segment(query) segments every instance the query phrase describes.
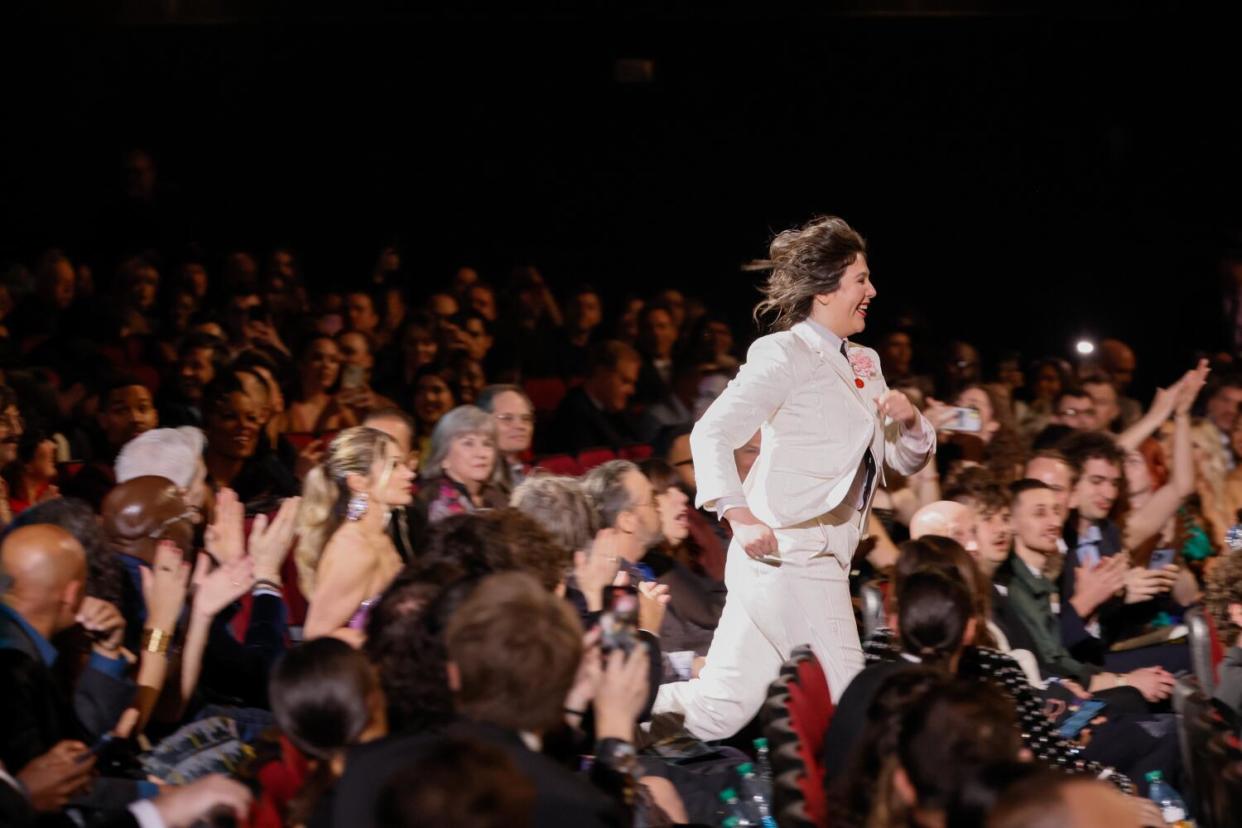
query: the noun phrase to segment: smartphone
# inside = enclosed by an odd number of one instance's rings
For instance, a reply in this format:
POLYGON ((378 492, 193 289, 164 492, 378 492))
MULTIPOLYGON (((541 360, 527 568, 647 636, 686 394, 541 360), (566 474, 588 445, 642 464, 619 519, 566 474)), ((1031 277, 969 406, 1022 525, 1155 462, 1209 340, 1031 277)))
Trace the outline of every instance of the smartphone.
POLYGON ((603 590, 602 612, 600 618, 601 640, 601 649, 605 654, 617 649, 627 653, 633 650, 638 639, 638 615, 639 599, 637 589, 630 586, 605 586, 603 590))
POLYGON ((352 390, 360 388, 365 384, 365 369, 359 365, 349 364, 342 367, 342 375, 341 386, 343 390, 352 390))
POLYGON ((1073 739, 1107 706, 1105 702, 1092 699, 1085 701, 1079 706, 1065 719, 1061 722, 1058 728, 1058 735, 1064 739, 1073 739))
POLYGON ((978 410, 968 407, 954 406, 950 408, 954 415, 946 425, 942 426, 943 430, 956 432, 977 433, 982 430, 981 416, 978 410))
POLYGON ((1169 565, 1173 564, 1175 556, 1175 551, 1172 547, 1157 549, 1153 551, 1147 567, 1150 570, 1160 570, 1169 565))
POLYGON ((1101 558, 1098 548, 1093 545, 1078 549, 1077 553, 1079 565, 1085 566, 1089 568, 1094 568, 1100 564, 1101 558))
POLYGON ((84 752, 78 755, 76 762, 83 765, 92 756, 98 757, 114 741, 115 736, 111 731, 103 735, 84 752))

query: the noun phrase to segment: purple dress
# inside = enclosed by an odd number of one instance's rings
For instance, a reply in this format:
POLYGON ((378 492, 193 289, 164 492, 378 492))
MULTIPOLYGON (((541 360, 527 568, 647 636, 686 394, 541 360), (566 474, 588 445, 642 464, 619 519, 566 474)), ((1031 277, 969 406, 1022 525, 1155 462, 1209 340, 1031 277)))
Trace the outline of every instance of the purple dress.
POLYGON ((363 601, 350 619, 347 625, 348 628, 361 631, 365 631, 366 626, 370 611, 372 607, 378 600, 380 596, 378 595, 363 601))

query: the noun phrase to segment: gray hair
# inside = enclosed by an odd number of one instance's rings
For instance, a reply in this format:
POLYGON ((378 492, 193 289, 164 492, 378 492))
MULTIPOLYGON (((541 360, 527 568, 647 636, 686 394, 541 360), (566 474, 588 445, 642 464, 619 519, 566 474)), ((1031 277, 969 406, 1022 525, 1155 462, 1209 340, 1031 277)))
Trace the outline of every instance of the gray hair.
POLYGON ((568 476, 539 475, 530 478, 519 485, 510 498, 510 506, 532 518, 564 548, 573 551, 588 549, 596 533, 597 515, 579 480, 568 476))
POLYGON ((156 428, 136 436, 123 446, 115 462, 116 482, 122 483, 140 476, 159 476, 171 481, 183 489, 188 489, 194 481, 206 440, 202 431, 197 427, 184 426, 177 428, 156 428))
POLYGON ((627 460, 612 460, 591 469, 583 479, 583 488, 595 507, 602 527, 610 528, 614 526, 619 515, 623 512, 634 508, 630 493, 624 484, 624 477, 631 472, 642 474, 637 465, 627 460))
MULTIPOLYGON (((439 420, 433 430, 427 455, 421 459, 420 472, 427 475, 437 475, 441 473, 441 467, 455 439, 468 434, 478 434, 488 437, 495 443, 497 439, 497 430, 493 416, 473 405, 463 405, 452 409, 439 420)), ((497 462, 504 462, 497 451, 497 462)))

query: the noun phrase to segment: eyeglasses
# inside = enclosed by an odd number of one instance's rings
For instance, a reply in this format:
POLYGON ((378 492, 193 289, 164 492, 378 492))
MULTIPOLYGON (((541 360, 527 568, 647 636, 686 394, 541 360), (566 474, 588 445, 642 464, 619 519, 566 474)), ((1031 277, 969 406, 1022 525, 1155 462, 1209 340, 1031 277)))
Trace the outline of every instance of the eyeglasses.
POLYGON ((165 539, 167 530, 173 525, 180 522, 188 522, 192 525, 200 523, 202 519, 202 512, 197 506, 187 506, 185 512, 179 515, 168 518, 148 533, 147 537, 151 539, 160 540, 165 539))
POLYGON ((534 423, 534 416, 530 414, 496 414, 495 419, 499 422, 508 425, 517 422, 530 425, 534 423))

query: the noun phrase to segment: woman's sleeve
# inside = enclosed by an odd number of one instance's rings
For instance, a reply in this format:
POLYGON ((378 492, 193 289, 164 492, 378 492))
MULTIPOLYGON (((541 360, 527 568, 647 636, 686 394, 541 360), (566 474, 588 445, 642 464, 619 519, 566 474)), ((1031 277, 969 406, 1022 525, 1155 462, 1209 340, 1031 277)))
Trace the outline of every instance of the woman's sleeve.
POLYGON ((720 498, 742 498, 742 483, 737 471, 733 451, 745 444, 783 403, 792 387, 794 379, 787 352, 779 336, 766 336, 755 341, 748 352, 747 360, 735 377, 694 426, 690 439, 697 484, 696 507, 710 509, 720 498))

